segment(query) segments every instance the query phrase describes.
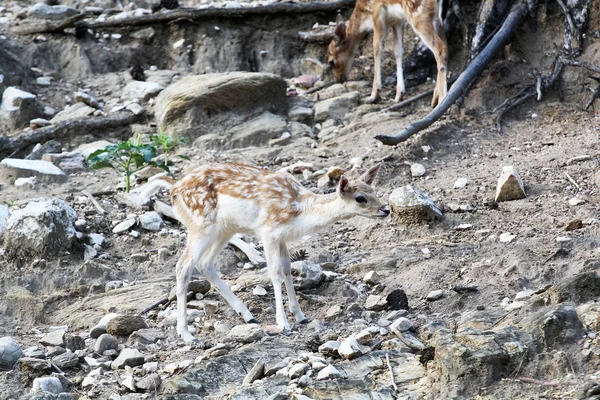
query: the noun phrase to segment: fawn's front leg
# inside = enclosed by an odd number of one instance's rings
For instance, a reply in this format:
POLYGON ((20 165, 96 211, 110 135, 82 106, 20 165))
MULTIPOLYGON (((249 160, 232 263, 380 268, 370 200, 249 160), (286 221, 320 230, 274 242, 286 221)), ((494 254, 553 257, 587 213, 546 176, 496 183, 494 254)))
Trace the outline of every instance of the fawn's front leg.
POLYGON ((194 262, 192 254, 189 248, 189 242, 176 265, 176 274, 177 284, 176 288, 177 298, 177 332, 185 342, 191 342, 197 340, 189 331, 187 317, 187 289, 191 278, 194 262))
POLYGON ((283 241, 280 245, 280 257, 281 271, 283 275, 286 289, 288 296, 290 312, 293 314, 297 323, 308 323, 308 319, 305 317, 300 308, 295 291, 291 274, 291 262, 288 250, 283 241))
POLYGON ((267 261, 268 272, 272 281, 275 298, 276 308, 276 321, 278 326, 284 334, 290 332, 290 327, 288 323, 283 303, 282 290, 282 283, 284 276, 282 272, 281 261, 281 245, 280 241, 270 237, 263 237, 263 244, 267 261))

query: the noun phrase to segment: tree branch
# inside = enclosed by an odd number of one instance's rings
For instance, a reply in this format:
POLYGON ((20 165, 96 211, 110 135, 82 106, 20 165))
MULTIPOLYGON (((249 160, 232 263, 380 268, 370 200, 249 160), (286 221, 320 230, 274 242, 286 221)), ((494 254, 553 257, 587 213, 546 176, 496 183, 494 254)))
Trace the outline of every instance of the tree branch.
POLYGON ((430 126, 442 116, 454 103, 461 95, 463 91, 473 80, 477 78, 488 65, 500 49, 507 44, 516 30, 521 24, 522 20, 526 13, 527 7, 522 3, 518 3, 511 10, 501 28, 487 45, 468 66, 448 92, 446 96, 434 110, 421 120, 412 123, 405 129, 395 136, 377 135, 376 139, 387 145, 395 145, 401 142, 405 141, 416 133, 430 126))

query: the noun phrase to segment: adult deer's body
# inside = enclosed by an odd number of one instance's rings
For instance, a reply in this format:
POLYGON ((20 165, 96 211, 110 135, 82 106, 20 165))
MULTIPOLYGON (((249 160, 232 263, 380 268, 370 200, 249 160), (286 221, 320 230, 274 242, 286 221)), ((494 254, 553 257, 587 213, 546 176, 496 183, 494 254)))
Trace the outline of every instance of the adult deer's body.
POLYGON ((413 28, 415 32, 433 52, 436 60, 438 72, 432 103, 433 108, 445 97, 447 90, 446 76, 447 72, 447 45, 441 17, 442 4, 443 0, 357 0, 356 5, 348 25, 339 16, 333 39, 328 48, 328 61, 333 70, 334 77, 339 83, 346 80, 351 67, 360 42, 368 33, 373 32, 374 72, 373 90, 368 100, 369 103, 377 101, 381 87, 381 62, 383 46, 383 40, 389 27, 393 29, 394 48, 397 70, 397 88, 395 101, 400 101, 405 91, 402 63, 403 53, 403 35, 404 27, 407 21, 413 28))
POLYGON ((279 173, 245 165, 233 164, 209 164, 196 169, 177 182, 168 178, 159 178, 151 182, 142 193, 142 198, 147 198, 161 187, 169 187, 174 213, 188 230, 187 246, 177 264, 177 296, 178 308, 177 331, 185 341, 195 340, 188 329, 186 314, 186 292, 194 266, 216 288, 239 315, 247 322, 256 322, 247 308, 218 276, 214 264, 216 257, 234 234, 239 233, 255 234, 262 240, 275 295, 277 324, 283 331, 290 330, 283 305, 282 282, 285 284, 289 300, 289 308, 298 323, 307 321, 297 302, 291 275, 290 259, 286 244, 291 241, 331 224, 336 221, 358 215, 370 217, 386 217, 390 211, 384 208, 370 185, 375 178, 380 166, 374 167, 358 180, 350 181, 342 175, 336 193, 328 195, 317 195, 304 188, 289 173, 279 173))

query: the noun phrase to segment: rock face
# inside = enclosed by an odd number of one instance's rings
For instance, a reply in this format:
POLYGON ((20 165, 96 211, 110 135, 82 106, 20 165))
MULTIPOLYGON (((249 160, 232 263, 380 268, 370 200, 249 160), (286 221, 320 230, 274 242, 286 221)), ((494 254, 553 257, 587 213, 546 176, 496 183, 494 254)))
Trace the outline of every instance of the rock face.
POLYGON ((36 202, 31 202, 23 209, 14 211, 9 219, 3 238, 7 258, 21 262, 33 258, 41 258, 62 253, 70 248, 76 233, 73 224, 76 219, 76 212, 65 202, 57 198, 36 202))
POLYGON ((329 118, 340 119, 343 117, 353 109, 359 105, 360 101, 360 93, 356 92, 353 92, 319 102, 315 104, 315 122, 323 122, 329 118))
POLYGON ((436 206, 431 198, 419 190, 409 185, 395 189, 390 195, 389 198, 392 220, 399 224, 410 224, 419 223, 423 220, 443 217, 441 210, 436 206))
POLYGON ((54 124, 63 121, 74 119, 83 118, 91 115, 97 110, 94 108, 89 106, 83 102, 79 102, 68 106, 64 109, 54 116, 50 122, 54 124))
POLYGON ((26 92, 15 87, 7 87, 2 94, 2 101, 0 105, 0 131, 5 130, 12 131, 26 126, 30 121, 38 116, 38 112, 36 104, 36 95, 26 92))
POLYGON ((495 201, 500 202, 505 201, 522 199, 526 197, 526 195, 523 182, 515 168, 512 166, 504 166, 502 172, 498 180, 495 198, 495 201))
POLYGON ((38 160, 28 160, 9 158, 5 158, 0 163, 0 178, 3 178, 12 183, 13 183, 19 178, 32 177, 36 177, 36 180, 43 182, 54 183, 65 182, 69 177, 59 168, 50 162, 38 160))
POLYGON ((233 72, 218 74, 209 74, 185 77, 170 85, 157 96, 155 107, 155 114, 159 125, 166 133, 196 137, 209 133, 224 134, 229 129, 262 114, 267 111, 276 114, 282 114, 287 110, 286 83, 281 77, 272 74, 241 72, 233 72))
POLYGON ((11 370, 21 357, 22 357, 23 353, 16 341, 11 337, 2 337, 0 340, 0 370, 11 370))

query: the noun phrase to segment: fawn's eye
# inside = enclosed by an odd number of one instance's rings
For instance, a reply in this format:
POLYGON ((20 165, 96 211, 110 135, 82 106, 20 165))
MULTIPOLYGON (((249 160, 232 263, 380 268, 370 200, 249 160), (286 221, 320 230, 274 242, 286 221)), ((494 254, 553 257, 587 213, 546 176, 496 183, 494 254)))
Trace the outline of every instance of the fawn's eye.
POLYGON ((360 194, 356 196, 355 200, 359 203, 367 203, 367 197, 362 194, 360 194))

